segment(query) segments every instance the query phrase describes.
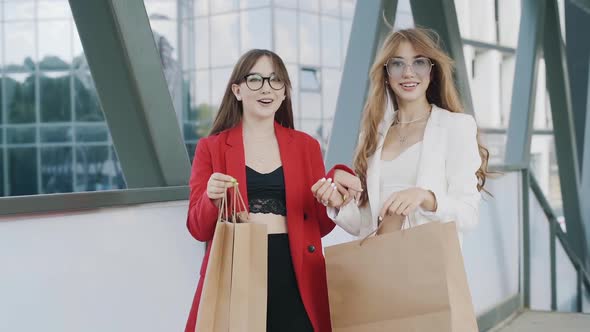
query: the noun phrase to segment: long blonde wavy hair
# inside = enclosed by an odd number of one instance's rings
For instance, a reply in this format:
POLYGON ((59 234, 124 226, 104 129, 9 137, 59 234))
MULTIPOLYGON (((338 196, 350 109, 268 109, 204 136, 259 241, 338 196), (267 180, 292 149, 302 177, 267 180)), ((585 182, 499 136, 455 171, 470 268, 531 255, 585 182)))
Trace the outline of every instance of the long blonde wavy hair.
MULTIPOLYGON (((464 111, 453 78, 453 61, 441 48, 438 35, 434 31, 421 28, 414 28, 391 32, 386 38, 370 70, 370 87, 363 113, 359 141, 355 155, 353 164, 356 174, 360 179, 364 189, 360 199, 360 205, 365 206, 368 200, 368 194, 366 189, 368 158, 374 154, 377 148, 379 126, 384 116, 384 108, 387 103, 387 98, 391 99, 395 109, 397 109, 397 101, 391 87, 386 83, 387 75, 384 65, 388 59, 394 57, 398 48, 402 42, 409 42, 418 53, 430 59, 434 64, 431 74, 431 80, 426 92, 427 101, 451 112, 461 113, 464 111)), ((487 169, 489 157, 489 152, 481 143, 478 135, 478 142, 479 152, 482 162, 476 173, 478 180, 477 191, 485 191, 484 187, 488 173, 487 169)))

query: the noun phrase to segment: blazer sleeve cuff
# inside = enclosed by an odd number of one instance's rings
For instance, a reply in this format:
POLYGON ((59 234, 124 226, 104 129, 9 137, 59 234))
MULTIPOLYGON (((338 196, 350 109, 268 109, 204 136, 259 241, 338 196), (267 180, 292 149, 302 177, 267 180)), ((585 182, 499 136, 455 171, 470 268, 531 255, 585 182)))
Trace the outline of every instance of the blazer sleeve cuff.
POLYGON ((334 178, 334 174, 336 170, 342 170, 347 172, 353 175, 355 175, 354 171, 350 168, 347 166, 343 164, 338 164, 334 166, 330 169, 330 171, 326 174, 326 178, 334 178))
POLYGON ((430 211, 426 210, 421 207, 418 207, 418 212, 423 216, 432 221, 440 220, 441 221, 445 219, 446 212, 445 212, 447 208, 448 202, 446 195, 444 194, 428 188, 422 188, 422 189, 430 191, 434 194, 436 203, 436 207, 437 207, 435 211, 430 211))

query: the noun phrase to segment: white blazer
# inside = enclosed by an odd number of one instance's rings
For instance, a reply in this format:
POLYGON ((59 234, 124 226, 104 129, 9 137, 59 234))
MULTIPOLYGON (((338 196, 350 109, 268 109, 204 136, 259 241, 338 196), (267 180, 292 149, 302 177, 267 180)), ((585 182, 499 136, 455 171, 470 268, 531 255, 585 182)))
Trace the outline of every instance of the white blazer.
MULTIPOLYGON (((409 216, 409 222, 404 223, 404 228, 420 225, 433 221, 448 222, 455 221, 459 232, 459 239, 462 243, 462 232, 478 224, 479 206, 481 195, 476 188, 478 181, 475 173, 479 169, 481 162, 476 138, 477 128, 474 118, 467 114, 453 113, 432 104, 432 112, 425 129, 420 158, 416 186, 433 192, 437 202, 437 211, 431 212, 419 208, 409 216)), ((368 160, 367 178, 368 204, 360 209, 353 201, 340 209, 328 208, 328 214, 335 223, 351 234, 363 238, 377 229, 377 219, 380 209, 380 163, 382 148, 386 134, 393 121, 395 112, 388 106, 379 128, 379 141, 376 151, 368 160)))

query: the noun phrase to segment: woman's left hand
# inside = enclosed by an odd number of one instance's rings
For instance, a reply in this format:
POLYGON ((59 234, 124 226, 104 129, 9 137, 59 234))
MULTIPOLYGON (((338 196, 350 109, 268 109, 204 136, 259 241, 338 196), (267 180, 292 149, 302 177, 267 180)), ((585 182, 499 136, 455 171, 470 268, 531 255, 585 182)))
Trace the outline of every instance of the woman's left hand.
POLYGON ((430 198, 430 194, 434 199, 434 195, 429 191, 416 187, 407 189, 398 192, 394 192, 384 204, 381 209, 379 216, 381 219, 388 215, 394 215, 394 214, 406 216, 413 212, 415 210, 425 201, 430 198))
POLYGON ((327 207, 332 207, 339 208, 344 202, 341 195, 338 192, 336 184, 334 184, 330 178, 326 179, 322 178, 315 183, 312 187, 311 190, 316 200, 322 204, 327 207))

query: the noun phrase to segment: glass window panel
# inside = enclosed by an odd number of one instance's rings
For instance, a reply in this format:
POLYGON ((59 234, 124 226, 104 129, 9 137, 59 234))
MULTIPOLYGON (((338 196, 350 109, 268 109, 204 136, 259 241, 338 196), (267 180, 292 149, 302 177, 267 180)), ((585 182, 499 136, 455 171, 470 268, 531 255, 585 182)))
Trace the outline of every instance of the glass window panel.
POLYGON ((73 187, 72 152, 72 147, 46 147, 41 149, 41 176, 42 194, 73 192, 73 187))
POLYGON ((92 77, 90 71, 75 71, 74 84, 74 97, 75 119, 77 121, 81 121, 85 122, 92 121, 104 121, 104 116, 99 101, 92 77))
POLYGON ((320 142, 320 147, 323 155, 325 151, 325 146, 323 146, 322 141, 322 121, 320 120, 308 120, 302 119, 301 122, 300 128, 297 128, 297 129, 306 133, 310 135, 320 142))
POLYGON ((144 3, 148 17, 153 18, 172 18, 172 19, 177 17, 177 5, 176 1, 164 0, 144 0, 144 3))
POLYGON ((354 15, 356 0, 341 0, 341 6, 342 16, 348 18, 352 18, 354 15))
POLYGON ((556 239, 556 267, 557 289, 557 310, 561 312, 576 312, 577 296, 577 272, 570 259, 566 253, 560 241, 556 239))
POLYGON ((70 85, 70 77, 69 73, 41 73, 39 80, 40 84, 40 106, 41 122, 63 122, 72 120, 70 85))
POLYGON ((218 13, 236 10, 239 8, 239 0, 214 0, 216 1, 211 1, 211 13, 218 13))
POLYGON ((323 154, 328 147, 332 128, 333 121, 333 117, 328 119, 324 119, 322 122, 321 135, 320 145, 321 144, 323 152, 323 154))
MULTIPOLYGON (((396 11, 396 16, 394 24, 394 29, 405 29, 414 27, 414 22, 413 17, 411 12, 399 11, 399 8, 397 12, 396 11)), ((400 6, 400 3, 398 3, 398 6, 400 6)))
POLYGON ((232 68, 224 68, 214 69, 211 71, 212 79, 212 98, 211 103, 215 109, 220 105, 228 82, 231 75, 232 68))
POLYGON ((277 6, 289 8, 297 8, 297 0, 274 0, 274 5, 277 6))
MULTIPOLYGON (((5 98, 4 94, 4 90, 3 86, 5 81, 5 77, 2 75, 0 75, 0 129, 1 127, 1 126, 4 122, 4 106, 3 108, 5 98)), ((2 141, 1 135, 0 135, 0 144, 2 141)))
POLYGON ((530 202, 530 274, 531 304, 530 308, 534 310, 550 310, 551 293, 550 278, 550 264, 549 235, 549 223, 542 208, 533 193, 529 190, 530 202))
MULTIPOLYGON (((547 90, 542 88, 537 88, 535 92, 535 111, 533 115, 533 125, 535 129, 550 129, 551 109, 549 100, 547 90)), ((540 59, 537 74, 537 81, 536 83, 537 87, 546 87, 546 68, 544 58, 540 59)))
POLYGON ((239 35, 238 14, 225 14, 211 17, 211 36, 218 36, 221 38, 215 38, 211 40, 211 62, 212 66, 234 65, 240 56, 239 41, 239 35))
POLYGON ((36 142, 36 127, 7 127, 7 144, 28 144, 36 142))
POLYGON ((480 126, 490 128, 497 128, 501 126, 501 113, 500 109, 501 93, 501 87, 500 66, 502 59, 501 52, 494 50, 476 50, 474 55, 472 80, 470 85, 471 89, 476 117, 480 126))
POLYGON ((8 180, 7 178, 10 196, 26 195, 38 194, 37 160, 37 148, 10 148, 8 151, 8 180))
POLYGON ((311 90, 320 91, 320 75, 318 69, 312 68, 302 68, 300 72, 300 86, 301 90, 311 90))
POLYGON ((240 7, 243 8, 254 8, 259 7, 266 6, 270 5, 270 0, 241 0, 240 3, 240 7))
POLYGON ((72 36, 71 32, 72 28, 71 24, 69 20, 62 21, 38 21, 39 37, 38 43, 39 66, 42 69, 65 69, 69 68, 73 58, 72 55, 72 36))
POLYGON ((32 0, 16 0, 12 1, 4 1, 4 20, 33 20, 35 17, 35 2, 32 0))
MULTIPOLYGON (((4 25, 4 64, 6 69, 19 70, 27 69, 32 70, 36 68, 34 62, 36 58, 35 43, 35 27, 34 22, 6 22, 4 25)), ((7 10, 5 14, 9 13, 7 10)))
POLYGON ((41 142, 53 143, 68 142, 72 141, 73 134, 73 130, 71 124, 66 126, 53 126, 47 127, 43 126, 40 128, 40 132, 41 142))
POLYGON ((483 145, 488 149, 490 154, 489 161, 489 165, 503 165, 505 162, 506 138, 506 133, 487 133, 485 132, 480 134, 481 140, 483 145))
MULTIPOLYGON (((5 186, 4 171, 4 153, 0 153, 0 197, 6 196, 6 194, 4 190, 5 186)), ((0 130, 0 135, 2 132, 2 130, 0 130)), ((1 3, 0 6, 1 8, 1 3)))
POLYGON ((471 1, 463 0, 454 0, 459 28, 462 38, 466 38, 471 39, 472 37, 470 29, 471 27, 470 3, 471 1))
POLYGON ((71 10, 69 4, 67 0, 48 0, 50 1, 39 0, 37 3, 37 17, 40 19, 50 19, 71 18, 71 10))
POLYGON ((319 1, 317 0, 299 0, 299 3, 300 9, 309 11, 318 12, 319 10, 319 1))
POLYGON ((187 146, 186 147, 190 162, 191 162, 191 166, 194 160, 194 156, 196 151, 196 147, 197 143, 190 143, 185 145, 187 146))
POLYGON ((209 12, 209 0, 195 0, 194 2, 193 0, 194 6, 194 12, 195 16, 200 16, 207 15, 209 12))
POLYGON ((297 19, 294 11, 291 10, 275 9, 274 14, 274 32, 275 50, 282 58, 285 62, 292 63, 297 62, 297 19))
POLYGON ((205 68, 209 67, 209 18, 199 18, 192 20, 186 20, 183 24, 183 44, 182 46, 184 54, 183 60, 184 62, 184 69, 205 68))
POLYGON ((344 61, 346 57, 346 54, 350 37, 352 21, 348 20, 342 20, 342 46, 341 50, 342 54, 342 59, 341 63, 343 64, 345 63, 344 61))
POLYGON ((202 121, 192 122, 184 122, 184 138, 186 143, 196 143, 200 138, 208 136, 212 125, 211 119, 204 118, 202 121))
POLYGON ((300 13, 300 25, 299 29, 300 33, 300 60, 302 64, 315 65, 320 65, 320 50, 319 15, 300 13))
POLYGON ((515 58, 516 58, 514 54, 504 54, 502 57, 502 61, 500 65, 501 74, 501 117, 502 115, 501 127, 508 128, 509 120, 510 116, 512 95, 514 78, 515 68, 515 58))
POLYGON ((338 0, 322 0, 321 3, 321 9, 322 13, 324 13, 336 16, 340 16, 340 1, 338 0))
POLYGON ((340 51, 341 41, 340 33, 341 31, 340 21, 341 20, 325 16, 321 18, 322 27, 321 31, 322 37, 322 66, 340 67, 341 63, 341 49, 340 51))
MULTIPOLYGON (((196 111, 201 107, 211 106, 212 103, 210 99, 211 90, 211 86, 210 71, 197 71, 194 77, 194 81, 192 82, 193 92, 191 100, 191 112, 196 111)), ((188 118, 192 120, 200 117, 196 113, 192 113, 188 118)), ((229 76, 226 78, 229 79, 229 76)))
POLYGON ((85 125, 77 124, 75 127, 75 134, 77 142, 107 142, 109 139, 109 133, 106 124, 89 125, 85 125))
POLYGON ((287 70, 290 78, 292 87, 291 92, 291 98, 293 113, 294 118, 299 118, 299 70, 298 66, 294 65, 286 65, 287 70))
POLYGON ((498 0, 498 15, 499 43, 505 46, 513 47, 517 46, 520 18, 521 5, 520 1, 504 0, 498 0))
POLYGON ((299 93, 301 97, 300 101, 301 105, 301 110, 300 114, 302 120, 318 119, 318 120, 322 118, 321 105, 321 95, 318 93, 304 92, 299 93))
POLYGON ((539 184, 539 185, 557 216, 563 216, 563 206, 557 160, 555 150, 554 140, 552 135, 540 134, 534 134, 532 137, 530 150, 531 152, 531 159, 530 166, 539 184))
POLYGON ((178 47, 177 30, 177 24, 175 20, 155 19, 150 19, 150 23, 158 50, 165 68, 167 66, 169 67, 173 64, 178 64, 178 55, 177 51, 178 47))
POLYGON ((333 118, 336 110, 336 107, 340 85, 341 76, 341 72, 338 70, 324 69, 322 74, 323 112, 325 118, 333 118))
POLYGON ((112 189, 121 187, 112 186, 110 179, 117 176, 116 168, 113 161, 110 156, 109 151, 109 146, 106 145, 102 146, 82 146, 76 147, 76 164, 75 168, 76 184, 76 191, 95 191, 112 189))
MULTIPOLYGON (((73 44, 73 62, 75 68, 84 67, 88 67, 87 63, 85 59, 84 52, 78 31, 74 21, 72 21, 73 27, 72 32, 73 36, 72 40, 73 44)), ((84 68, 87 69, 89 68, 84 68)))
POLYGON ((31 123, 36 121, 35 106, 35 77, 33 73, 25 73, 21 74, 6 74, 4 80, 4 85, 6 96, 7 123, 31 123))
POLYGON ((271 22, 270 9, 261 9, 257 10, 253 10, 243 11, 241 14, 241 22, 242 54, 248 50, 256 48, 261 49, 271 49, 272 34, 271 33, 271 22))

